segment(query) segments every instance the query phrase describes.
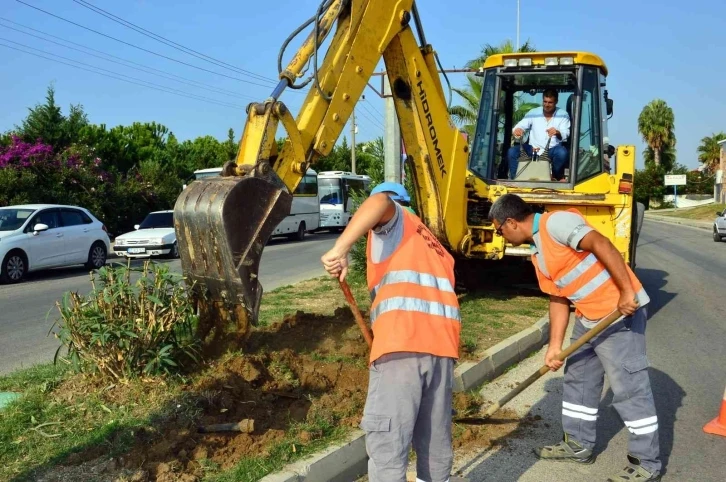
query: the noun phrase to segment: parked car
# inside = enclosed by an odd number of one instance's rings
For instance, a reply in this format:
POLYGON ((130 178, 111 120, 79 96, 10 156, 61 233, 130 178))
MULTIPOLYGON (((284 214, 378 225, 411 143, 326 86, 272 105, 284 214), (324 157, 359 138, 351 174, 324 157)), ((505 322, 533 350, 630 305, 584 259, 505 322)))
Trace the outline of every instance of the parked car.
POLYGON ((140 224, 135 226, 135 230, 115 237, 114 251, 117 255, 132 258, 158 256, 163 256, 176 259, 179 255, 173 219, 173 210, 150 212, 140 224))
POLYGON ((110 246, 110 242, 105 225, 86 209, 78 206, 45 204, 30 204, 4 207, 0 208, 0 276, 0 282, 13 283, 20 282, 29 272, 47 268, 84 264, 89 269, 97 269, 105 265, 110 246))
POLYGON ((726 209, 724 209, 723 212, 717 212, 717 217, 714 222, 713 229, 713 238, 715 242, 719 242, 726 237, 726 209))

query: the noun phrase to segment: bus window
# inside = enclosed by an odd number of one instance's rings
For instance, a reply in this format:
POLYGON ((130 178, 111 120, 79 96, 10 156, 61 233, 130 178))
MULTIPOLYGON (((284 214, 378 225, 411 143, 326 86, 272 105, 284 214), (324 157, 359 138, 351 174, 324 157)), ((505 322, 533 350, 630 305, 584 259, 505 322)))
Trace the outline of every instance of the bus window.
POLYGON ((318 192, 318 183, 317 176, 310 174, 306 174, 301 180, 293 195, 310 196, 317 196, 318 192))
POLYGON ((322 178, 318 180, 318 185, 321 204, 342 204, 343 197, 340 178, 322 178))

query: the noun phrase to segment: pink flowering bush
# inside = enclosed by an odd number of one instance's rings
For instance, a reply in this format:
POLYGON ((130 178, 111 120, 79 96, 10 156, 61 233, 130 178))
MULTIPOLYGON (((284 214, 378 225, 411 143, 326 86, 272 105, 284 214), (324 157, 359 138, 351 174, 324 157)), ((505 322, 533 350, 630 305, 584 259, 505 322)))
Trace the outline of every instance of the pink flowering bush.
POLYGON ((117 234, 130 230, 152 209, 161 209, 165 207, 152 190, 150 186, 135 169, 124 175, 104 170, 102 159, 94 155, 93 150, 86 146, 73 145, 54 155, 52 147, 40 141, 31 144, 14 135, 9 146, 0 146, 0 206, 31 203, 52 203, 76 205, 87 208, 106 224, 111 233, 117 234))

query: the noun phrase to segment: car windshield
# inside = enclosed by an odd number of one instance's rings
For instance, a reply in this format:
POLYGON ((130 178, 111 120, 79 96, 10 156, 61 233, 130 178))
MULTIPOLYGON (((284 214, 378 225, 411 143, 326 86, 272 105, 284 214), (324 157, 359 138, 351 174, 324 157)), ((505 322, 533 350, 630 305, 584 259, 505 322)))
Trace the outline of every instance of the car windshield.
POLYGON ((36 210, 24 208, 4 208, 0 210, 0 231, 13 231, 21 228, 27 219, 36 210))
POLYGON ((151 213, 147 215, 147 216, 140 225, 139 229, 166 228, 174 228, 173 219, 173 215, 172 211, 167 213, 151 213))

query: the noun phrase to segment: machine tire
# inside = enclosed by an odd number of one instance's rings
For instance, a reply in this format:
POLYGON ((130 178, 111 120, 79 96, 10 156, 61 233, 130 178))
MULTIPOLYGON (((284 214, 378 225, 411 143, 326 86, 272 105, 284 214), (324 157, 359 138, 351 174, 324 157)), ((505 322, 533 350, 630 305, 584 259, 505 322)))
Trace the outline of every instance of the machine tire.
POLYGON ((633 271, 636 267, 636 261, 637 247, 639 236, 642 226, 644 215, 645 206, 641 203, 635 203, 633 206, 631 225, 631 242, 629 252, 630 261, 629 262, 629 266, 633 271))
POLYGON ((88 260, 85 264, 85 268, 92 270, 100 268, 106 264, 107 257, 107 253, 106 248, 102 242, 96 241, 91 247, 89 251, 88 260))
POLYGON ((27 257, 23 251, 16 249, 8 253, 3 260, 2 271, 0 274, 0 282, 9 284, 18 283, 24 279, 28 271, 28 262, 27 257), (9 273, 11 265, 13 268, 14 275, 12 277, 9 273))

